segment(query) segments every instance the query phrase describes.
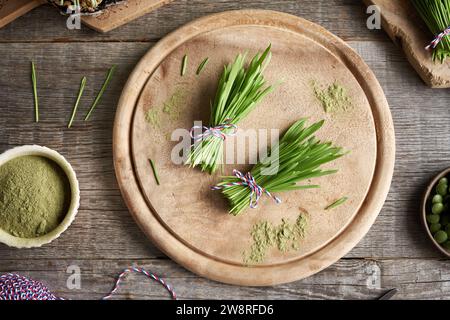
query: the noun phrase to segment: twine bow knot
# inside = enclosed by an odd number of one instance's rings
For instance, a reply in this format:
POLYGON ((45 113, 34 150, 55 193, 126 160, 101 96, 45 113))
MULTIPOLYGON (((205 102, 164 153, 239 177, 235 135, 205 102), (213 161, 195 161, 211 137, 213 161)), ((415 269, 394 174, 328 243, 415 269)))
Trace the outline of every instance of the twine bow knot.
POLYGON ((435 49, 437 46, 442 40, 445 36, 449 36, 450 34, 450 26, 445 29, 445 30, 438 34, 435 38, 425 49, 428 50, 435 49))
POLYGON ((191 138, 195 141, 199 141, 211 136, 225 140, 227 136, 234 136, 237 132, 237 126, 231 123, 231 119, 226 119, 224 123, 218 125, 213 127, 201 126, 195 126, 191 128, 190 133, 191 138), (201 129, 203 132, 199 134, 194 133, 196 129, 201 129), (235 129, 231 132, 227 133, 225 131, 228 129, 235 129))
POLYGON ((228 188, 234 186, 246 186, 251 189, 250 200, 250 208, 254 209, 257 208, 260 199, 263 194, 265 194, 272 198, 277 204, 282 203, 281 199, 270 193, 269 191, 258 185, 255 179, 249 171, 245 175, 241 172, 235 169, 233 172, 233 174, 242 181, 221 185, 214 186, 210 189, 215 190, 220 190, 228 188))

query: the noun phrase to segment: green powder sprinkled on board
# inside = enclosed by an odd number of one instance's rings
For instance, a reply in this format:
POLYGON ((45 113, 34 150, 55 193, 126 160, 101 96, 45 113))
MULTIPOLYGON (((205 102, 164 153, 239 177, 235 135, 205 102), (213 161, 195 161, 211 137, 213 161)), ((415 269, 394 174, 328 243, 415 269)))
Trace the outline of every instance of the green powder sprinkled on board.
POLYGON ((156 106, 151 107, 145 114, 145 118, 146 122, 155 128, 161 128, 161 122, 165 121, 170 120, 174 121, 180 119, 181 108, 184 102, 185 104, 186 92, 180 87, 176 87, 173 93, 162 105, 156 106))
POLYGON ((147 111, 145 115, 145 119, 147 122, 147 123, 151 125, 155 128, 159 128, 160 126, 160 112, 159 110, 155 108, 151 108, 151 109, 147 111))
POLYGON ((350 99, 347 93, 347 90, 336 81, 331 85, 324 89, 323 90, 318 87, 316 82, 312 80, 312 84, 316 98, 318 99, 323 107, 325 112, 335 112, 341 110, 347 110, 351 103, 350 99))
POLYGON ((267 221, 262 221, 254 225, 251 232, 253 243, 249 251, 244 253, 244 263, 246 264, 263 262, 269 249, 275 247, 282 252, 287 252, 292 249, 297 251, 299 248, 299 241, 305 237, 308 221, 308 217, 304 214, 300 214, 295 223, 291 223, 286 219, 282 219, 281 225, 275 226, 267 221))
POLYGON ((0 229, 5 231, 14 236, 24 238, 34 238, 48 233, 56 228, 63 220, 68 210, 70 203, 70 185, 67 177, 59 166, 51 160, 40 156, 23 156, 9 161, 0 167, 0 229))

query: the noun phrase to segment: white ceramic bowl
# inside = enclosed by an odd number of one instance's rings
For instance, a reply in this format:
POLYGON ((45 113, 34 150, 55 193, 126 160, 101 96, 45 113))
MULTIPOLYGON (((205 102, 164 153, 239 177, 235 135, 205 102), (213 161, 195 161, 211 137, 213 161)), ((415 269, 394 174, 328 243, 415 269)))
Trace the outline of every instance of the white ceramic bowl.
POLYGON ((39 247, 49 243, 58 238, 72 223, 78 211, 80 200, 79 184, 74 170, 67 160, 57 152, 46 147, 34 145, 27 145, 14 148, 7 151, 0 155, 0 166, 15 158, 23 156, 38 156, 45 157, 53 161, 60 166, 67 176, 70 184, 71 192, 71 200, 67 214, 59 226, 50 232, 42 236, 34 238, 24 238, 16 237, 0 229, 0 242, 12 247, 21 248, 26 248, 39 247))

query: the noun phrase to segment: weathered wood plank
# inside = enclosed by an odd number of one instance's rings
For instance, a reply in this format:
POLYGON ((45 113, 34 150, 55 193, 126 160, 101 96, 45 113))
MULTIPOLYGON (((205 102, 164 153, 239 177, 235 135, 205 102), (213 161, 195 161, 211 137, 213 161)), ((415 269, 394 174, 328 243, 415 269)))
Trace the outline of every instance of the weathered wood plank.
MULTIPOLYGON (((0 246, 0 260, 7 259, 28 259, 54 257, 69 259, 74 257, 86 259, 93 257, 112 259, 118 258, 129 259, 164 257, 162 253, 145 237, 134 222, 126 209, 120 210, 116 208, 100 209, 95 208, 89 210, 81 209, 74 223, 62 237, 51 244, 39 249, 18 250, 0 246)), ((350 258, 413 258, 417 257, 426 258, 441 258, 440 252, 436 251, 426 237, 418 218, 407 214, 398 215, 394 217, 389 211, 395 211, 392 202, 387 202, 383 211, 372 228, 362 241, 345 257, 350 258)), ((112 197, 103 196, 102 199, 89 197, 82 198, 82 207, 94 203, 107 203, 112 197)), ((122 201, 117 196, 117 200, 123 207, 122 201)))
POLYGON ((84 26, 79 30, 68 30, 66 26, 66 18, 62 16, 53 8, 46 6, 37 9, 20 18, 4 28, 0 30, 0 42, 23 42, 34 41, 38 42, 97 41, 121 41, 146 42, 158 39, 177 28, 195 19, 205 15, 229 10, 246 9, 259 9, 278 10, 300 16, 322 25, 347 40, 380 39, 389 41, 382 31, 371 31, 366 28, 366 19, 365 8, 359 1, 349 0, 316 1, 312 0, 279 0, 275 1, 255 0, 238 1, 226 0, 205 1, 201 0, 177 0, 172 3, 161 8, 107 34, 100 34, 84 26))
MULTIPOLYGON (((111 290, 115 278, 120 271, 131 264, 142 267, 161 276, 173 286, 180 299, 343 299, 377 299, 387 290, 396 287, 399 291, 394 299, 450 299, 450 273, 447 267, 449 262, 445 260, 402 259, 385 260, 344 259, 312 277, 289 284, 272 287, 241 287, 226 285, 200 278, 167 259, 135 260, 80 260, 76 259, 66 260, 45 259, 28 261, 5 260, 0 263, 0 274, 6 272, 16 272, 45 282, 54 292, 63 297, 73 299, 99 299, 111 290), (67 282, 69 275, 66 270, 70 266, 78 266, 81 271, 81 289, 68 289, 67 282)), ((169 295, 161 286, 146 279, 141 275, 132 275, 127 277, 115 298, 128 299, 168 299, 169 295)))

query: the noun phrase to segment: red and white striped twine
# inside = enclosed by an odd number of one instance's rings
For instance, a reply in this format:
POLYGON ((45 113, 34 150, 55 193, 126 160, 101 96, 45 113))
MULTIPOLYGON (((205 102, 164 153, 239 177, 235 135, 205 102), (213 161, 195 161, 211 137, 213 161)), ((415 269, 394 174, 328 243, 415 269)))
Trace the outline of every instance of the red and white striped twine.
POLYGON ((441 42, 444 37, 450 35, 450 26, 443 31, 444 32, 439 33, 431 43, 424 49, 429 50, 435 49, 440 42, 441 42))
POLYGON ((143 274, 149 278, 155 281, 160 283, 170 294, 173 300, 177 300, 177 296, 172 286, 168 284, 165 280, 159 277, 154 274, 149 272, 142 268, 138 267, 130 267, 125 269, 120 273, 112 290, 108 295, 103 298, 103 300, 106 300, 112 297, 118 290, 122 281, 124 280, 125 276, 129 273, 138 273, 143 274))
POLYGON ((51 293, 47 287, 40 282, 12 273, 8 273, 0 276, 0 300, 64 300, 58 297, 51 293))
POLYGON ((212 190, 220 190, 235 186, 245 186, 249 187, 251 191, 250 198, 250 208, 257 208, 259 200, 264 193, 276 201, 277 204, 282 203, 281 199, 272 194, 267 190, 262 187, 256 183, 256 181, 250 172, 244 175, 243 173, 235 169, 233 172, 233 174, 242 181, 229 183, 228 184, 218 185, 211 187, 212 190))
POLYGON ((227 136, 234 136, 237 132, 237 126, 231 123, 231 119, 227 119, 224 123, 213 127, 199 126, 195 126, 191 128, 190 133, 191 138, 195 141, 199 141, 211 136, 225 140, 227 136), (203 132, 199 134, 195 134, 195 130, 202 130, 203 132), (235 129, 231 132, 227 133, 223 132, 228 129, 235 129))

